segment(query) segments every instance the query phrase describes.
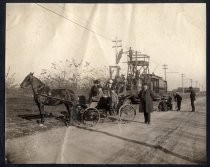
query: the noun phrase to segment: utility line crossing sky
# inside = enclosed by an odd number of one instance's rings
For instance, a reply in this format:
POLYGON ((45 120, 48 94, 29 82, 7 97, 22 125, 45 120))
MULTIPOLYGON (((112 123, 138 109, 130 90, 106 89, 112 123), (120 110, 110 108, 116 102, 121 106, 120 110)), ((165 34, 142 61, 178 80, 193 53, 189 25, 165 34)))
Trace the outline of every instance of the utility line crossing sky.
MULTIPOLYGON (((128 50, 130 46, 134 49, 150 56, 150 72, 154 72, 157 75, 164 77, 163 64, 168 64, 168 69, 167 78, 169 90, 176 88, 181 86, 181 74, 185 74, 184 86, 189 87, 192 78, 194 87, 197 80, 197 84, 206 88, 206 5, 197 3, 191 4, 163 4, 159 3, 155 4, 93 4, 47 4, 43 3, 35 4, 36 3, 20 4, 8 3, 6 7, 6 71, 10 65, 11 71, 16 73, 15 77, 17 83, 20 83, 29 72, 35 72, 35 75, 39 75, 42 69, 48 69, 53 62, 58 62, 62 60, 74 58, 78 60, 88 61, 94 67, 99 68, 105 65, 115 65, 115 51, 112 47, 116 37, 122 40, 123 50, 128 50)), ((126 55, 124 55, 119 65, 122 67, 122 72, 125 72, 126 67, 124 62, 127 60, 126 55)))

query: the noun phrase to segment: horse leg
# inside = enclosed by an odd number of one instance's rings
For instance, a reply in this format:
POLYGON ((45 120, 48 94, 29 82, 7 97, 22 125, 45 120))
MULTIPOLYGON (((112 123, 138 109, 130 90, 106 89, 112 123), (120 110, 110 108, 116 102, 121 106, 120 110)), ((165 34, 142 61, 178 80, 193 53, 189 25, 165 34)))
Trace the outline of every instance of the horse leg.
POLYGON ((68 117, 66 118, 66 122, 67 126, 70 125, 72 125, 73 120, 72 119, 72 109, 71 105, 67 104, 64 105, 66 106, 68 113, 68 117))
POLYGON ((41 124, 44 124, 45 120, 44 106, 43 104, 39 103, 38 102, 38 107, 40 112, 41 122, 41 124))

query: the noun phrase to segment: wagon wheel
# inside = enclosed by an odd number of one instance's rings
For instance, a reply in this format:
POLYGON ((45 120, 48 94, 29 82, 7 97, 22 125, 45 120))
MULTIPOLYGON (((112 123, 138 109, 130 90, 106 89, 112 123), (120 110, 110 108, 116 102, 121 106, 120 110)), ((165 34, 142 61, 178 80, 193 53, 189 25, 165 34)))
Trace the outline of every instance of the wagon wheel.
POLYGON ((128 104, 125 104, 121 106, 119 110, 119 120, 123 122, 128 123, 134 120, 136 114, 136 110, 135 109, 132 105, 128 104))
POLYGON ((163 111, 167 111, 167 104, 165 102, 163 105, 163 111))
POLYGON ((82 116, 84 125, 87 126, 91 127, 96 125, 99 121, 100 120, 100 116, 99 111, 95 108, 86 108, 82 116))

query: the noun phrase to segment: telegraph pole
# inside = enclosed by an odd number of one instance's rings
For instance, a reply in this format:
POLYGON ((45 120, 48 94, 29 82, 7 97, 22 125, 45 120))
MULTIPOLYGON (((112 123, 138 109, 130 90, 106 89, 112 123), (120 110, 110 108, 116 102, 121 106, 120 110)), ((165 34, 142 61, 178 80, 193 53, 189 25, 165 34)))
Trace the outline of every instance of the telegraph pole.
POLYGON ((192 88, 192 79, 190 79, 191 85, 192 88))
POLYGON ((115 59, 117 65, 117 58, 118 52, 117 48, 120 47, 122 47, 122 40, 118 40, 116 36, 116 39, 111 42, 114 42, 116 44, 111 48, 115 48, 116 56, 116 61, 115 59), (119 45, 119 43, 120 43, 120 44, 119 45))
POLYGON ((164 64, 163 66, 165 78, 165 82, 166 80, 166 69, 168 69, 167 66, 169 65, 164 64))
POLYGON ((184 87, 183 82, 184 74, 181 74, 182 80, 182 94, 184 94, 184 87))

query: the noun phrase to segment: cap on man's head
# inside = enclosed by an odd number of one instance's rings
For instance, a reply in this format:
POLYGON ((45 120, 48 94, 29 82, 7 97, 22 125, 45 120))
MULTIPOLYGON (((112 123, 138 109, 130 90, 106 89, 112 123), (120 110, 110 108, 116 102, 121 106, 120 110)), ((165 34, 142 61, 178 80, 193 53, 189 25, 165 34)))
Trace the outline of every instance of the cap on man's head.
POLYGON ((94 84, 99 84, 99 80, 94 80, 94 82, 93 80, 94 84))

